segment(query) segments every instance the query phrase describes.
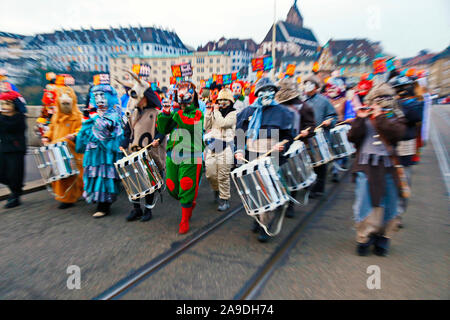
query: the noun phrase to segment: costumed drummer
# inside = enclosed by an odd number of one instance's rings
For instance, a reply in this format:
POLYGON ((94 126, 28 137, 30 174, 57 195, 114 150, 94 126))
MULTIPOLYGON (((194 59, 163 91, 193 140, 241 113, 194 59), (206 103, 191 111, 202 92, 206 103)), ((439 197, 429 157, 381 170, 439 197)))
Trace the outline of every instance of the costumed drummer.
MULTIPOLYGON (((155 162, 161 175, 164 177, 166 157, 166 136, 156 131, 156 121, 162 107, 158 98, 148 83, 143 80, 138 78, 135 74, 130 74, 135 78, 136 83, 129 91, 130 99, 129 97, 127 108, 131 113, 128 119, 125 130, 125 136, 121 146, 128 151, 128 155, 150 145, 148 152, 151 157, 155 162)), ((153 193, 145 196, 144 212, 142 211, 140 201, 138 200, 133 202, 133 209, 126 219, 128 221, 133 221, 139 219, 143 222, 148 221, 152 218, 152 210, 155 206, 157 197, 153 193)))
POLYGON ((395 91, 386 82, 373 87, 364 100, 369 106, 362 106, 357 111, 357 117, 352 123, 348 135, 349 141, 354 143, 357 150, 354 165, 352 171, 356 179, 355 194, 355 201, 353 206, 356 229, 357 253, 362 256, 367 255, 372 245, 374 245, 374 252, 378 255, 386 255, 389 247, 389 241, 398 225, 398 216, 397 204, 399 190, 397 186, 398 178, 395 167, 395 145, 403 138, 406 127, 404 123, 405 119, 396 115, 395 108, 395 91))
POLYGON ((83 165, 84 169, 84 191, 83 195, 87 203, 97 203, 97 210, 93 215, 94 218, 101 218, 109 214, 111 205, 116 199, 120 189, 120 183, 119 176, 115 168, 114 163, 122 157, 122 153, 119 148, 123 138, 123 134, 120 105, 115 89, 111 86, 106 84, 101 84, 93 87, 92 91, 94 98, 94 102, 97 112, 88 119, 84 121, 76 140, 76 151, 80 153, 84 153, 83 165))
POLYGON ((21 205, 20 198, 22 192, 25 169, 24 162, 26 150, 26 141, 25 137, 26 125, 26 116, 20 111, 25 109, 24 102, 19 93, 15 91, 0 92, 0 183, 9 187, 11 193, 4 208, 13 208, 21 205))
MULTIPOLYGON (((245 132, 245 145, 238 137, 235 155, 236 159, 240 160, 245 158, 251 161, 268 152, 268 151, 275 150, 272 155, 279 163, 283 162, 283 157, 279 154, 288 150, 288 148, 294 137, 292 114, 287 108, 278 104, 275 100, 275 95, 278 89, 276 85, 268 78, 262 78, 256 83, 255 90, 255 95, 259 98, 251 105, 238 114, 236 127, 237 131, 237 136, 241 132, 245 132), (279 141, 287 140, 286 145, 279 141)), ((280 207, 273 212, 262 213, 254 217, 262 223, 270 227, 276 225, 275 220, 280 219, 283 213, 284 207, 280 207)), ((256 220, 254 222, 253 231, 259 233, 258 240, 261 242, 268 242, 269 236, 256 220)))
POLYGON ((83 191, 83 182, 82 178, 83 172, 82 163, 83 159, 83 155, 75 152, 75 138, 81 127, 82 123, 82 114, 77 106, 77 98, 73 89, 67 86, 58 86, 56 100, 56 113, 52 116, 48 131, 42 136, 42 144, 54 144, 58 142, 66 142, 70 151, 74 157, 76 165, 80 171, 79 175, 72 176, 52 183, 52 190, 56 195, 54 199, 60 202, 59 209, 66 209, 73 206, 81 196, 83 191))
MULTIPOLYGON (((331 77, 327 82, 324 89, 324 93, 334 107, 337 113, 339 122, 344 121, 345 114, 346 88, 345 82, 343 78, 337 77, 331 77)), ((332 170, 332 181, 337 183, 339 180, 339 171, 335 165, 333 165, 332 170)), ((345 157, 340 159, 336 159, 334 162, 340 166, 344 166, 347 161, 347 157, 345 157)))
POLYGON ((209 136, 207 140, 207 149, 205 162, 206 176, 215 194, 215 199, 218 204, 218 211, 225 211, 230 208, 229 200, 231 196, 230 189, 230 172, 234 162, 233 154, 234 152, 234 142, 236 126, 236 111, 234 107, 234 100, 232 93, 229 89, 224 88, 219 93, 217 100, 218 104, 207 109, 205 117, 205 129, 209 136))
MULTIPOLYGON (((305 79, 304 83, 305 87, 305 92, 307 96, 306 102, 313 108, 315 117, 316 126, 322 126, 326 133, 335 125, 337 118, 337 112, 333 106, 326 97, 322 95, 318 92, 322 85, 321 81, 316 75, 311 75, 305 79)), ((312 188, 310 196, 312 198, 320 197, 324 194, 327 174, 327 163, 314 167, 314 171, 317 173, 317 178, 316 182, 312 188)))
POLYGON ((42 101, 42 106, 40 115, 36 121, 35 132, 40 139, 48 131, 51 120, 52 115, 56 112, 56 94, 57 96, 55 81, 56 83, 56 75, 52 72, 46 73, 46 78, 49 82, 44 90, 42 101))
MULTIPOLYGON (((420 139, 423 116, 424 102, 423 96, 416 94, 418 84, 415 78, 399 75, 389 80, 389 84, 393 87, 398 97, 398 104, 404 114, 406 121, 406 129, 404 137, 398 142, 397 151, 401 164, 404 168, 409 185, 412 186, 412 166, 416 164, 414 160, 419 146, 420 146, 420 139)), ((405 214, 408 206, 408 199, 401 198, 399 202, 399 212, 402 217, 405 214)))
MULTIPOLYGON (((306 143, 306 140, 314 135, 315 123, 314 112, 309 104, 300 100, 300 93, 296 82, 289 78, 286 78, 281 80, 278 84, 280 88, 275 97, 276 101, 289 109, 292 113, 294 135, 296 136, 300 135, 300 140, 306 143)), ((286 217, 290 218, 294 217, 294 203, 290 200, 286 213, 286 217)), ((298 195, 296 190, 290 194, 294 198, 298 195)))
POLYGON ((175 96, 181 109, 171 111, 171 106, 164 106, 163 112, 158 115, 157 126, 158 132, 164 135, 170 134, 167 146, 166 171, 166 184, 170 195, 174 198, 180 201, 182 209, 182 217, 179 226, 179 234, 187 233, 189 229, 189 221, 195 208, 202 171, 204 146, 203 141, 204 116, 199 107, 198 100, 198 96, 195 90, 195 85, 190 82, 182 82, 177 85, 177 92, 175 96))

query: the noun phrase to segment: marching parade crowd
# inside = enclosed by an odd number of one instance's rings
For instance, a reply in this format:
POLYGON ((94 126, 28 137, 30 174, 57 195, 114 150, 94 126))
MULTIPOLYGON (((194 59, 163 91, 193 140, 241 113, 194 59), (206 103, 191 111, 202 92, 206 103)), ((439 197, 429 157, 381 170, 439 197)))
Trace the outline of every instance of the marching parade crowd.
MULTIPOLYGON (((258 241, 265 242, 280 232, 284 217, 292 218, 300 195, 305 199, 323 197, 329 172, 333 182, 339 182, 339 172, 351 169, 355 188, 354 213, 357 255, 366 255, 373 245, 375 254, 386 255, 394 232, 401 226, 401 217, 405 214, 410 194, 412 166, 420 162, 420 149, 427 142, 431 102, 426 86, 426 79, 400 73, 394 70, 382 82, 365 75, 354 86, 338 75, 333 75, 325 81, 314 74, 304 79, 301 90, 294 79, 287 77, 275 83, 265 75, 253 84, 238 80, 229 85, 221 85, 214 82, 209 87, 197 88, 191 81, 183 80, 165 90, 154 90, 145 79, 128 70, 134 84, 122 84, 127 94, 119 98, 107 75, 96 75, 84 108, 78 108, 74 90, 66 84, 64 76, 49 73, 48 84, 44 90, 42 112, 35 129, 44 145, 35 151, 36 164, 61 210, 71 207, 83 196, 87 203, 97 204, 92 217, 99 218, 107 216, 122 189, 126 191, 131 205, 127 221, 150 221, 158 199, 165 189, 181 206, 180 235, 189 232, 189 222, 195 209, 203 173, 210 184, 219 212, 230 209, 231 185, 233 181, 247 213, 254 218, 253 232, 258 233, 258 241)), ((0 101, 0 183, 7 185, 12 192, 4 208, 19 207, 24 180, 26 113, 25 101, 14 86, 2 74, 0 101)))

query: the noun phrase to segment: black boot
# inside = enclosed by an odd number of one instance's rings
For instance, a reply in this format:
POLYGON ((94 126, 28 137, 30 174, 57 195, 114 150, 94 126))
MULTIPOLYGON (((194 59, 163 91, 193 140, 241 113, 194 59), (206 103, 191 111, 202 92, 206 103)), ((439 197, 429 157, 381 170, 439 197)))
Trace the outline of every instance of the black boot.
POLYGON ((63 210, 74 206, 74 203, 60 203, 59 207, 58 205, 58 209, 59 209, 63 210))
POLYGON ((337 183, 340 181, 339 176, 339 174, 335 172, 335 173, 332 174, 332 182, 337 183))
POLYGON ((152 218, 152 209, 146 208, 144 210, 144 214, 142 216, 140 220, 141 222, 145 222, 151 220, 152 218))
POLYGON ((141 208, 134 208, 126 218, 126 220, 130 222, 133 221, 134 221, 142 217, 143 216, 143 212, 142 212, 141 208))
POLYGON ((229 201, 227 200, 219 199, 219 202, 218 211, 223 211, 221 212, 228 210, 230 207, 229 201))
POLYGON ((251 229, 253 233, 258 233, 260 228, 260 226, 256 220, 253 221, 252 229, 251 229))
POLYGON ((11 196, 7 201, 7 202, 4 207, 6 209, 13 208, 18 206, 22 204, 21 203, 20 200, 18 196, 11 196))
POLYGON ((390 242, 389 239, 383 236, 377 236, 375 242, 374 253, 379 256, 387 256, 389 250, 389 246, 390 242))
POLYGON ((270 238, 270 237, 265 231, 262 227, 261 227, 259 231, 258 240, 258 241, 262 243, 266 243, 270 238))
POLYGON ((286 211, 285 217, 286 216, 288 218, 294 218, 295 216, 294 206, 293 202, 290 202, 286 211))
POLYGON ((375 242, 375 236, 370 236, 368 241, 365 243, 358 243, 357 246, 356 250, 358 255, 361 256, 367 256, 370 250, 370 248, 375 242))

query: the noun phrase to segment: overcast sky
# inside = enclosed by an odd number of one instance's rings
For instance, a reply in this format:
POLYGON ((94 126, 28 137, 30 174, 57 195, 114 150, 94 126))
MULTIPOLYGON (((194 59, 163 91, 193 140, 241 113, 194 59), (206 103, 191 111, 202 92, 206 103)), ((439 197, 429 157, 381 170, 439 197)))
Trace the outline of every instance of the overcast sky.
MULTIPOLYGON (((9 1, 3 0, 0 9, 0 31, 19 33, 28 35, 43 32, 50 32, 63 28, 98 28, 138 25, 147 26, 156 25, 175 30, 185 44, 196 47, 210 40, 217 40, 222 36, 228 37, 252 38, 259 44, 267 33, 274 19, 274 0, 90 0, 15 0, 9 1)), ((329 39, 364 38, 381 41, 386 52, 401 57, 413 56, 423 48, 436 52, 440 51, 450 44, 450 0, 298 0, 298 6, 304 18, 304 25, 312 30, 322 45, 329 39)), ((283 21, 294 0, 277 0, 276 18, 283 21)))

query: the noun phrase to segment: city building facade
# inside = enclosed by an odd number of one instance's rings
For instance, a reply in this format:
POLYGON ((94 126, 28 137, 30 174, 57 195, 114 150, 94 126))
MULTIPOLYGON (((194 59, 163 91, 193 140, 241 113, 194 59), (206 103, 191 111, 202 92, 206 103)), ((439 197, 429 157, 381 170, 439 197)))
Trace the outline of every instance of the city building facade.
POLYGON ((428 81, 429 89, 431 93, 436 94, 440 97, 445 97, 450 95, 450 45, 447 48, 432 58, 431 65, 429 69, 429 76, 428 81))
POLYGON ((27 43, 27 49, 39 50, 43 53, 45 57, 44 61, 48 69, 61 70, 70 70, 94 72, 109 72, 109 61, 110 57, 120 55, 142 55, 146 56, 159 55, 168 55, 185 54, 189 51, 174 31, 170 31, 154 27, 133 27, 121 28, 99 29, 61 30, 46 34, 37 34, 32 40, 27 43))
MULTIPOLYGON (((311 72, 314 60, 317 55, 319 44, 315 36, 311 30, 303 26, 303 18, 297 6, 297 0, 293 4, 288 13, 285 21, 278 21, 275 25, 275 49, 276 55, 275 68, 281 68, 276 71, 282 71, 283 67, 288 63, 292 63, 296 64, 298 68, 298 72, 304 73, 306 71, 311 72)), ((257 56, 272 55, 272 50, 273 24, 266 36, 260 45, 256 53, 257 56)))
POLYGON ((223 37, 217 41, 212 41, 208 42, 205 46, 202 46, 197 49, 198 52, 213 51, 217 51, 227 53, 231 58, 231 72, 240 72, 244 76, 248 75, 250 64, 251 66, 251 60, 256 52, 258 47, 256 43, 251 39, 226 39, 223 37))
MULTIPOLYGON (((206 80, 210 78, 215 74, 227 74, 232 73, 232 57, 226 53, 211 51, 197 51, 195 52, 179 55, 158 56, 120 55, 110 58, 110 71, 111 79, 117 79, 121 81, 130 81, 130 75, 124 70, 130 70, 134 64, 145 64, 151 66, 151 73, 149 81, 154 82, 159 82, 160 88, 169 86, 172 75, 171 66, 183 63, 190 63, 193 71, 193 75, 191 79, 198 87, 201 80, 206 80)), ((123 90, 117 81, 113 81, 113 86, 120 91, 123 90)))

